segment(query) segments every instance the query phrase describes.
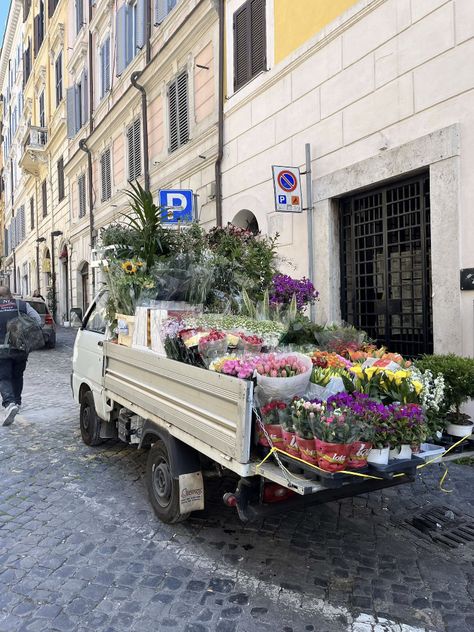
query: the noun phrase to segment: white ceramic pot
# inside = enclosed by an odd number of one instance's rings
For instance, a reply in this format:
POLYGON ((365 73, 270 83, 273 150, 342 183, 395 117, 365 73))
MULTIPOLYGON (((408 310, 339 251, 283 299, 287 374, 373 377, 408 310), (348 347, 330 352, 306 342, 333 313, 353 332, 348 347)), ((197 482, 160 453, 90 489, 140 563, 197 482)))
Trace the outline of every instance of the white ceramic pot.
POLYGON ((394 448, 390 448, 389 455, 389 460, 396 459, 398 456, 400 452, 400 446, 398 446, 394 448))
POLYGON ((367 462, 375 464, 384 465, 388 464, 390 448, 386 446, 386 448, 378 449, 372 448, 369 452, 367 462))
POLYGON ((406 444, 402 444, 399 448, 398 454, 395 457, 395 459, 411 459, 412 455, 412 449, 410 445, 406 444))
POLYGON ((472 433, 474 428, 474 424, 468 425, 464 425, 449 423, 446 428, 446 432, 451 435, 458 437, 464 437, 472 433))

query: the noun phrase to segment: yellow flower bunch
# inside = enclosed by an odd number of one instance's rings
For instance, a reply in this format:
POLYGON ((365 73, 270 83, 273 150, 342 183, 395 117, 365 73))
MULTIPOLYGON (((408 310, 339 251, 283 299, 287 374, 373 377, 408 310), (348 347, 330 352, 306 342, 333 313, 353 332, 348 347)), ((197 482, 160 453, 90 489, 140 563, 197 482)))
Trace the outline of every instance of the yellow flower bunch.
POLYGON ((137 266, 131 261, 125 261, 121 266, 125 273, 130 274, 135 274, 137 271, 137 266))

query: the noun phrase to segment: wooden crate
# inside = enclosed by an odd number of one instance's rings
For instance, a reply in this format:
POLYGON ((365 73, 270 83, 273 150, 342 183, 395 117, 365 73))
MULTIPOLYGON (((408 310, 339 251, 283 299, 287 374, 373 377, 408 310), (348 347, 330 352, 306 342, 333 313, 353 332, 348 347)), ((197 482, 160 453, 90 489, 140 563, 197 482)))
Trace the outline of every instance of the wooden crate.
POLYGON ((135 325, 135 316, 126 315, 117 313, 116 317, 118 324, 119 331, 118 338, 118 343, 123 346, 132 347, 133 336, 135 325), (128 330, 128 334, 120 333, 120 327, 122 323, 126 323, 128 330))

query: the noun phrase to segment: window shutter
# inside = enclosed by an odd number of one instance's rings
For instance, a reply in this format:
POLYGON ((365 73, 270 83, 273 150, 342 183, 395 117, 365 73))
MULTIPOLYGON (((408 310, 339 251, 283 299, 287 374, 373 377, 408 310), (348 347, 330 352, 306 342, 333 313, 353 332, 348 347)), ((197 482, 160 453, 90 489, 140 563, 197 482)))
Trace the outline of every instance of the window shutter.
POLYGON ((128 179, 130 182, 137 179, 141 174, 141 122, 139 118, 127 130, 128 165, 128 179))
POLYGON ((35 226, 34 204, 34 199, 32 196, 30 199, 30 230, 33 230, 35 226))
POLYGON ((47 208, 47 183, 45 179, 42 184, 42 210, 43 218, 47 216, 48 209, 47 208))
POLYGON ((76 129, 76 90, 75 86, 67 89, 66 97, 67 103, 67 130, 68 138, 73 138, 76 134, 77 130, 76 129))
POLYGON ((58 188, 58 202, 60 202, 64 199, 65 195, 64 186, 64 161, 62 157, 58 160, 57 165, 58 188))
POLYGON ((155 15, 154 22, 156 26, 162 23, 166 17, 168 13, 168 0, 155 0, 155 12, 154 10, 155 15))
POLYGON ((177 82, 173 81, 169 86, 168 90, 169 112, 170 143, 170 152, 175 151, 179 146, 178 126, 177 103, 177 82))
POLYGON ((136 27, 136 45, 138 49, 142 49, 145 45, 146 33, 145 23, 146 25, 145 14, 145 0, 137 0, 137 12, 136 27))
POLYGON ((183 72, 178 76, 177 81, 178 112, 179 145, 180 146, 188 142, 189 138, 189 128, 188 105, 188 76, 187 72, 183 72))
POLYGON ((251 6, 251 25, 250 29, 251 39, 251 77, 266 69, 266 39, 265 0, 252 0, 251 6))
POLYGON ((101 201, 103 202, 111 198, 111 158, 110 149, 108 149, 101 155, 101 201))
POLYGON ((36 57, 37 54, 39 49, 39 15, 35 15, 37 16, 34 16, 33 28, 34 50, 34 56, 36 57))
POLYGON ((127 53, 126 40, 126 18, 128 5, 124 4, 117 13, 116 28, 116 46, 117 68, 116 74, 120 77, 127 65, 126 57, 127 53))
POLYGON ((86 201, 85 178, 85 173, 78 177, 77 185, 78 184, 79 208, 79 218, 85 217, 86 213, 86 201))
POLYGON ((26 237, 26 232, 25 211, 25 207, 23 204, 20 210, 20 218, 21 232, 22 242, 26 237))
POLYGON ((89 101, 88 84, 88 73, 85 69, 81 78, 81 126, 85 124, 88 120, 88 113, 89 115, 88 108, 89 101))

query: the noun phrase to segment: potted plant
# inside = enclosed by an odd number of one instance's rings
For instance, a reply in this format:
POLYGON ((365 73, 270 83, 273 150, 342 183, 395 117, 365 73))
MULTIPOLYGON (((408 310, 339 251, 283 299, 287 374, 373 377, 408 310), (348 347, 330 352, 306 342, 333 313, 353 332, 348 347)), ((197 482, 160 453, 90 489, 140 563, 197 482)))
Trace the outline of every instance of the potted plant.
POLYGON ((390 445, 395 433, 391 416, 390 406, 385 406, 379 403, 377 409, 374 413, 372 427, 372 448, 368 455, 368 463, 383 465, 387 465, 389 460, 390 445))
POLYGON ((461 406, 474 396, 474 359, 457 356, 453 354, 446 355, 426 355, 416 362, 416 368, 423 373, 429 370, 434 375, 442 374, 445 385, 444 405, 441 411, 445 413, 446 423, 446 432, 454 436, 463 437, 471 434, 474 427, 472 419, 465 413, 461 411, 461 406))
POLYGON ((301 399, 295 399, 292 404, 292 409, 293 421, 296 435, 295 437, 300 456, 303 460, 313 465, 318 464, 314 434, 312 427, 313 419, 321 406, 321 402, 312 402, 301 399))
POLYGON ((337 472, 345 468, 355 427, 351 422, 350 412, 340 404, 335 397, 325 402, 316 403, 310 419, 315 438, 318 466, 322 469, 331 472, 337 472))
POLYGON ((299 457, 300 455, 299 449, 296 440, 296 435, 291 412, 291 407, 284 403, 284 407, 279 405, 278 412, 279 422, 282 429, 282 449, 290 455, 293 456, 299 457))
POLYGON ((393 426, 395 430, 391 441, 391 445, 394 450, 389 453, 391 457, 397 459, 410 459, 413 453, 419 452, 421 443, 426 440, 427 432, 427 426, 426 417, 422 407, 417 404, 395 404, 389 407, 391 412, 393 426))
MULTIPOLYGON (((286 407, 285 402, 275 401, 271 401, 260 408, 260 413, 263 424, 273 446, 281 448, 283 444, 282 431, 278 413, 281 406, 286 407)), ((263 430, 258 426, 258 444, 267 447, 271 447, 263 430)))

